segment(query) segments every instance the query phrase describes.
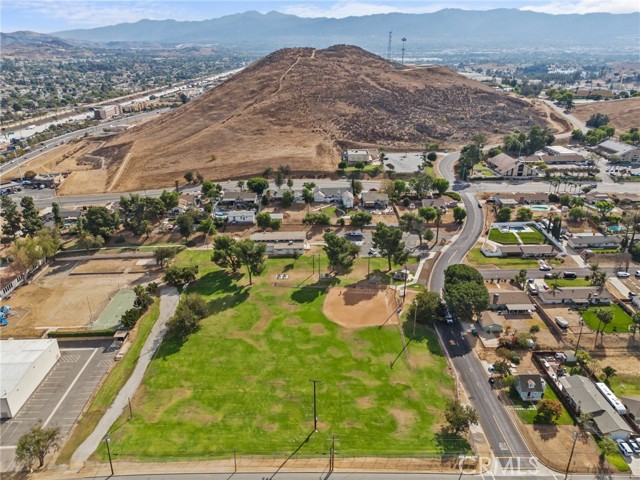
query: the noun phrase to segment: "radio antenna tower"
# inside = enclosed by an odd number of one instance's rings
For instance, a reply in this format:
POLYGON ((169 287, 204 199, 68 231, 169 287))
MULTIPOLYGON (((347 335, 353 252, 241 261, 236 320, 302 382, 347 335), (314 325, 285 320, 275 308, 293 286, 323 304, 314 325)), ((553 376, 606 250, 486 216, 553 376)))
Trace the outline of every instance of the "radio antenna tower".
POLYGON ((405 45, 405 43, 407 39, 404 36, 401 40, 402 44, 402 50, 401 48, 402 54, 402 59, 401 63, 404 64, 405 45))
POLYGON ((390 61, 391 61, 391 53, 392 35, 392 31, 389 31, 388 37, 387 54, 387 60, 390 61))

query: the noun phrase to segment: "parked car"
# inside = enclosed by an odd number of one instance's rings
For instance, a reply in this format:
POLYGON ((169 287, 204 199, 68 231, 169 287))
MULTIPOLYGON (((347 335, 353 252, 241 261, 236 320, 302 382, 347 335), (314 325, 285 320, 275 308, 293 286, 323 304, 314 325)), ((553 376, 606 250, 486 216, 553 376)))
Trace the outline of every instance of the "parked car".
POLYGON ((573 272, 564 272, 563 274, 563 278, 566 279, 575 279, 577 278, 577 274, 573 272))
POLYGON ((542 265, 539 268, 540 271, 551 271, 552 269, 552 267, 546 264, 542 265))
POLYGON ((447 324, 453 324, 453 317, 449 311, 447 311, 445 315, 445 320, 447 324))
POLYGON ((378 255, 379 251, 377 249, 371 248, 368 253, 371 257, 372 256, 378 255))
POLYGON ((640 270, 637 270, 635 273, 635 278, 640 278, 640 270))
POLYGON ((640 454, 640 440, 636 439, 630 439, 627 441, 632 450, 637 454, 640 454))
POLYGON ((566 319, 565 319, 561 316, 556 316, 555 318, 555 322, 559 327, 563 329, 567 329, 569 326, 569 325, 566 319))
POLYGON ((618 447, 621 453, 625 456, 629 457, 633 455, 633 451, 628 443, 622 440, 617 440, 618 447))
POLYGON ((631 275, 627 272, 622 271, 618 271, 616 274, 617 277, 622 278, 629 278, 630 276, 631 275))
POLYGON ((551 279, 553 278, 553 274, 551 273, 545 273, 544 278, 547 279, 551 279))

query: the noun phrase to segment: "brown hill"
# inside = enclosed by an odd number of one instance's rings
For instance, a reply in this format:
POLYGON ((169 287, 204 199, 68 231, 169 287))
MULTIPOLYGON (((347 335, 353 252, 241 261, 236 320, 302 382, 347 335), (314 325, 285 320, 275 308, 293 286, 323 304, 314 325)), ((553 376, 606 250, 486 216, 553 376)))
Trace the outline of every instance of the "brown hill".
POLYGON ((572 114, 585 123, 594 113, 600 113, 608 115, 609 119, 609 124, 615 127, 617 131, 621 133, 627 131, 631 128, 640 126, 640 97, 633 98, 595 102, 591 103, 575 104, 572 114))
POLYGON ((543 116, 527 101, 496 92, 491 88, 461 76, 443 67, 411 67, 388 62, 359 48, 350 46, 335 46, 322 50, 303 48, 280 50, 255 63, 228 81, 199 98, 168 114, 118 136, 107 145, 131 144, 131 149, 118 172, 112 171, 106 189, 118 191, 170 185, 188 170, 197 170, 208 178, 223 179, 259 174, 266 168, 289 164, 295 172, 329 172, 335 170, 342 149, 347 146, 376 145, 392 149, 415 149, 430 141, 453 144, 465 143, 473 133, 502 134, 544 122, 543 116))

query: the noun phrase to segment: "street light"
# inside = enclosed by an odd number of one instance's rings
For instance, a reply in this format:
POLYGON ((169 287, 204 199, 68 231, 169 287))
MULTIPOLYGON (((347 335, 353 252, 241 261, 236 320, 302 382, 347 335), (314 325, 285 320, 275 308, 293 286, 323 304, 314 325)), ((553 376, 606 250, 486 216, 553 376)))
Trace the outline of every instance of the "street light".
POLYGON ((313 379, 309 379, 311 380, 309 381, 313 383, 313 415, 314 431, 317 432, 317 393, 316 386, 320 381, 321 380, 313 379))
POLYGON ((111 476, 115 475, 114 474, 114 471, 112 461, 110 450, 110 445, 109 447, 110 439, 109 434, 105 435, 104 440, 106 445, 108 456, 110 466, 111 476))

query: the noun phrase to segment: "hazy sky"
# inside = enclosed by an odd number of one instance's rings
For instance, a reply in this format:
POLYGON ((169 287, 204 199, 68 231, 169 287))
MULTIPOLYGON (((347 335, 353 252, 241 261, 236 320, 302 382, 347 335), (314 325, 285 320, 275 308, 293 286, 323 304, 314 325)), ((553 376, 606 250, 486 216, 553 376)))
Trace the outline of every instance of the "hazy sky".
POLYGON ((470 10, 483 10, 495 8, 515 8, 556 14, 604 12, 615 13, 631 13, 639 10, 640 0, 419 0, 356 0, 328 1, 306 0, 249 0, 245 1, 213 0, 129 0, 0 0, 0 31, 5 32, 28 30, 45 33, 78 28, 87 28, 148 19, 202 20, 252 10, 256 10, 265 13, 273 10, 305 17, 324 16, 338 18, 391 12, 412 13, 426 13, 448 8, 458 8, 470 10))

